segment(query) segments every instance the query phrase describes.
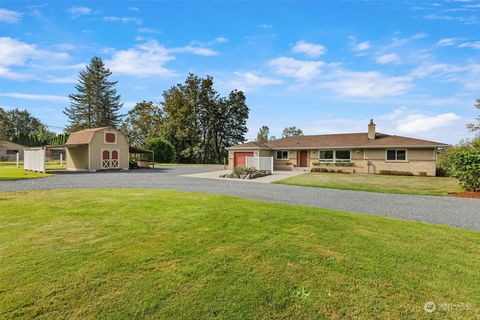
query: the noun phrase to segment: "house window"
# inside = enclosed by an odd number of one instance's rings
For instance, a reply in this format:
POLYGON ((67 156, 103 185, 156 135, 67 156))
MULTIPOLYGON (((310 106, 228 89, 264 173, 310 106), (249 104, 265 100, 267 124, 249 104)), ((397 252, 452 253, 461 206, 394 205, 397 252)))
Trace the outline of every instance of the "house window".
POLYGON ((406 161, 406 150, 387 150, 386 153, 386 160, 389 161, 406 161))
POLYGON ((106 133, 105 136, 105 141, 106 143, 110 143, 112 144, 116 143, 116 134, 114 133, 106 133))
POLYGON ((6 153, 7 155, 11 155, 19 153, 19 150, 8 150, 7 148, 6 153))
POLYGON ((334 162, 334 151, 332 150, 321 150, 320 153, 320 162, 334 162))
POLYGON ((351 160, 351 154, 350 150, 320 150, 319 154, 319 158, 320 162, 350 162, 351 160))
POLYGON ((276 159, 281 160, 288 160, 288 151, 284 150, 280 150, 282 151, 277 151, 276 154, 276 159))

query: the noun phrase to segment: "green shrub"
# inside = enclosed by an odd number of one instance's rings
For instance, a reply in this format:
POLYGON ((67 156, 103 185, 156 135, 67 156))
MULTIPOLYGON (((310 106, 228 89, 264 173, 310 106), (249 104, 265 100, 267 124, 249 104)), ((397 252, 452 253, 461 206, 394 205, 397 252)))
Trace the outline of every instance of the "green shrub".
POLYGON ((146 142, 144 146, 145 148, 154 152, 155 161, 162 163, 170 163, 175 161, 176 157, 176 153, 173 145, 169 142, 160 138, 151 138, 146 142))
POLYGON ((411 172, 409 171, 405 171, 387 170, 380 170, 379 173, 381 175, 387 175, 404 176, 411 176, 415 175, 411 172))
POLYGON ((420 174, 418 175, 423 176, 427 176, 427 172, 422 172, 424 171, 418 173, 420 174))
POLYGON ((355 163, 351 162, 337 162, 336 161, 335 166, 340 167, 354 167, 355 165, 355 163))
POLYGON ((313 168, 312 167, 311 172, 329 172, 329 170, 325 168, 313 168))
POLYGON ((240 176, 240 175, 244 174, 248 174, 253 173, 257 171, 254 167, 236 167, 233 169, 233 173, 240 176))
POLYGON ((451 156, 451 170, 452 174, 458 178, 463 188, 467 191, 473 191, 477 192, 480 191, 480 149, 472 149, 466 150, 456 153, 451 156))

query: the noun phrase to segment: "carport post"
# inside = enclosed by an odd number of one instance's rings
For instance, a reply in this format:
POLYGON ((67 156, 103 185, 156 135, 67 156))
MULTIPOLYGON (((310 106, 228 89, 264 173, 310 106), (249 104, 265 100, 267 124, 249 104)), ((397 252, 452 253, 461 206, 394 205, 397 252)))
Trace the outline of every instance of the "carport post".
POLYGON ((16 155, 16 167, 19 168, 19 152, 17 152, 16 155))
POLYGON ((153 159, 152 164, 152 168, 154 168, 155 163, 155 159, 154 152, 152 152, 152 161, 153 159))
POLYGON ((60 157, 60 166, 63 166, 63 155, 61 152, 60 157))

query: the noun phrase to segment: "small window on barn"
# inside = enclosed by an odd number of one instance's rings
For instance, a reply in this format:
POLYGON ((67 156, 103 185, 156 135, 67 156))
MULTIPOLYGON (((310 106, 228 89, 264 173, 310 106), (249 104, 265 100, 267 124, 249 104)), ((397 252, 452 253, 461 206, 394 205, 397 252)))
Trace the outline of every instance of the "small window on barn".
POLYGON ((105 139, 106 143, 116 143, 116 134, 114 133, 110 133, 110 132, 105 134, 105 139))
POLYGON ((6 150, 6 154, 9 154, 10 155, 19 153, 19 150, 6 150))

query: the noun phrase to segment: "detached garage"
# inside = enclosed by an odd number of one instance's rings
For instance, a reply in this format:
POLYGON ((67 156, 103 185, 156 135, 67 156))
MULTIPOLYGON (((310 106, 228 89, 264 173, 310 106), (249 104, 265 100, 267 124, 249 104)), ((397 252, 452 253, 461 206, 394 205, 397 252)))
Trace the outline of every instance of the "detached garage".
POLYGON ((87 129, 75 132, 70 135, 65 145, 66 149, 67 170, 78 171, 91 171, 115 169, 119 169, 128 170, 129 166, 129 148, 128 141, 125 135, 116 129, 106 127, 100 128, 87 129))

